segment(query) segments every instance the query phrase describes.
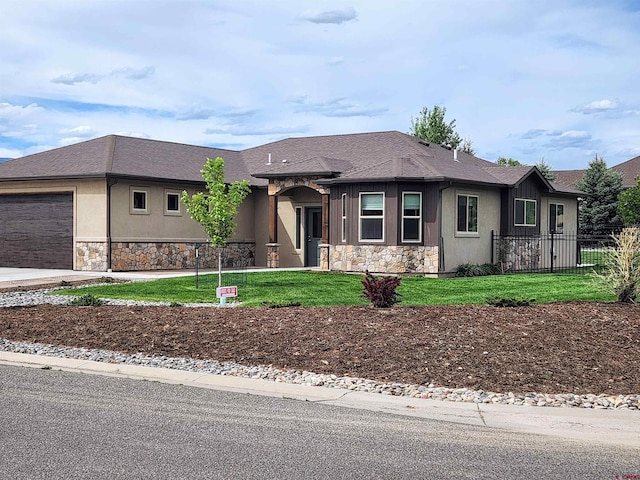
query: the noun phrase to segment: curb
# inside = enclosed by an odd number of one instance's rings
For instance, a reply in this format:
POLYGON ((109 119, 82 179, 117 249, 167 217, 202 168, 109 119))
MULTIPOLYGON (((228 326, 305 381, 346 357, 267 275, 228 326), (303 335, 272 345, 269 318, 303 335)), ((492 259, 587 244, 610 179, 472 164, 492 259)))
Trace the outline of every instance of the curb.
POLYGON ((544 435, 582 442, 640 448, 640 431, 637 412, 613 410, 597 410, 573 408, 537 408, 522 406, 446 402, 438 400, 411 398, 276 382, 267 380, 192 372, 153 367, 110 363, 9 352, 0 352, 0 365, 48 369, 149 381, 278 398, 327 404, 331 405, 468 425, 475 427, 485 427, 527 434, 544 435))

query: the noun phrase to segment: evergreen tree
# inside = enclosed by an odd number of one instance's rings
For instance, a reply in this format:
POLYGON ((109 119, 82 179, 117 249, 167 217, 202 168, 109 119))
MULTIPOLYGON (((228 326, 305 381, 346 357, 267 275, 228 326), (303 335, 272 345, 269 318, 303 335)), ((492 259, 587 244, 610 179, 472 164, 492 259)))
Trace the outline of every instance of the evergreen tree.
POLYGON ((579 225, 580 233, 602 235, 610 233, 611 227, 620 226, 621 222, 617 214, 618 202, 618 197, 622 190, 622 177, 620 173, 608 169, 604 160, 596 155, 595 159, 589 163, 589 168, 585 171, 582 180, 575 186, 586 194, 580 203, 579 212, 579 225))
POLYGON ((544 158, 542 158, 540 162, 536 163, 535 165, 544 177, 549 181, 554 181, 555 179, 555 174, 551 169, 551 165, 550 165, 545 162, 544 158))

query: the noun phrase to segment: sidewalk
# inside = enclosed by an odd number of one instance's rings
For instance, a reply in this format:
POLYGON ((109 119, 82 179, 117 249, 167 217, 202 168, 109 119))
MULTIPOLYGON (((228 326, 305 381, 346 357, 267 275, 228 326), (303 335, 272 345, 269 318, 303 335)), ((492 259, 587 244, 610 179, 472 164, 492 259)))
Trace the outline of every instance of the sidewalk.
POLYGON ((64 371, 103 375, 220 390, 322 403, 343 407, 361 409, 476 426, 484 426, 508 431, 542 435, 584 442, 640 448, 640 412, 631 411, 517 406, 465 403, 398 397, 337 389, 280 383, 264 380, 189 372, 168 369, 96 362, 7 352, 0 352, 0 365, 10 365, 37 368, 50 368, 64 371))

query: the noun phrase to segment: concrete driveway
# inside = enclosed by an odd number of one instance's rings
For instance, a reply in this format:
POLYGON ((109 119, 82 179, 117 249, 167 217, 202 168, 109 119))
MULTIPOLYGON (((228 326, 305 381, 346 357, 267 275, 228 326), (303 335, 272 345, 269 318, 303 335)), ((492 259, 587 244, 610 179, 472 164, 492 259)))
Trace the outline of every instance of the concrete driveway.
MULTIPOLYGON (((58 284, 62 281, 79 281, 104 277, 120 278, 131 280, 148 280, 169 277, 185 276, 194 275, 196 271, 190 270, 164 270, 137 272, 93 272, 66 270, 22 268, 0 267, 0 288, 9 288, 22 286, 45 285, 51 285, 58 284)), ((211 270, 199 270, 201 274, 211 273, 211 270)))

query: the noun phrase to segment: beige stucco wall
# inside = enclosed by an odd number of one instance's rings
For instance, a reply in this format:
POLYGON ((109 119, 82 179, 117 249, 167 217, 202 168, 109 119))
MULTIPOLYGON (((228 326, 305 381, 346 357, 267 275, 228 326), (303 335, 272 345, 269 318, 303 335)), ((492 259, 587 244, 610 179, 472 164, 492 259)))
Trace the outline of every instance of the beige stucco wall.
POLYGON ((540 213, 541 223, 541 233, 549 233, 549 203, 564 204, 564 233, 576 234, 578 232, 577 217, 577 210, 578 208, 576 199, 572 198, 568 198, 548 196, 543 196, 541 199, 541 209, 540 213))
POLYGON ((492 231, 499 232, 500 226, 500 192, 496 190, 489 190, 452 186, 442 191, 442 233, 443 242, 444 272, 452 272, 460 265, 465 263, 480 264, 491 262, 492 231), (478 195, 478 233, 456 233, 457 217, 457 194, 478 195))
POLYGON ((551 268, 551 258, 553 258, 553 268, 574 267, 577 263, 577 240, 576 236, 578 231, 577 216, 578 203, 576 199, 559 197, 543 196, 541 199, 541 232, 543 236, 543 240, 541 244, 541 268, 551 268), (563 233, 554 235, 552 244, 550 235, 544 235, 548 233, 550 229, 549 218, 549 203, 564 204, 564 224, 563 233))
MULTIPOLYGON (((207 241, 207 236, 200 224, 191 218, 181 200, 179 213, 169 213, 165 211, 165 197, 167 192, 180 193, 185 190, 190 194, 196 193, 196 188, 177 185, 169 185, 140 181, 129 182, 121 180, 111 188, 111 207, 112 211, 111 230, 112 242, 145 242, 154 241, 177 242, 194 242, 207 241), (131 208, 131 189, 139 189, 147 192, 147 211, 143 213, 133 212, 131 208)), ((236 232, 229 241, 254 241, 254 199, 251 193, 239 208, 239 213, 236 218, 237 224, 236 232)))
POLYGON ((37 193, 74 192, 74 214, 73 225, 74 241, 101 242, 106 241, 106 179, 79 179, 73 180, 24 181, 20 182, 0 182, 0 194, 37 193))
POLYGON ((253 229, 255 241, 255 265, 259 267, 266 267, 267 257, 267 252, 266 245, 269 240, 269 213, 267 188, 263 189, 255 189, 250 196, 252 197, 253 211, 251 218, 253 222, 253 229))
POLYGON ((304 266, 305 256, 305 240, 306 236, 305 227, 305 207, 321 207, 321 195, 313 189, 305 187, 299 187, 287 190, 278 196, 278 242, 280 246, 279 252, 280 256, 280 267, 300 267, 304 266), (301 229, 301 249, 295 249, 296 227, 296 207, 302 208, 301 229))

